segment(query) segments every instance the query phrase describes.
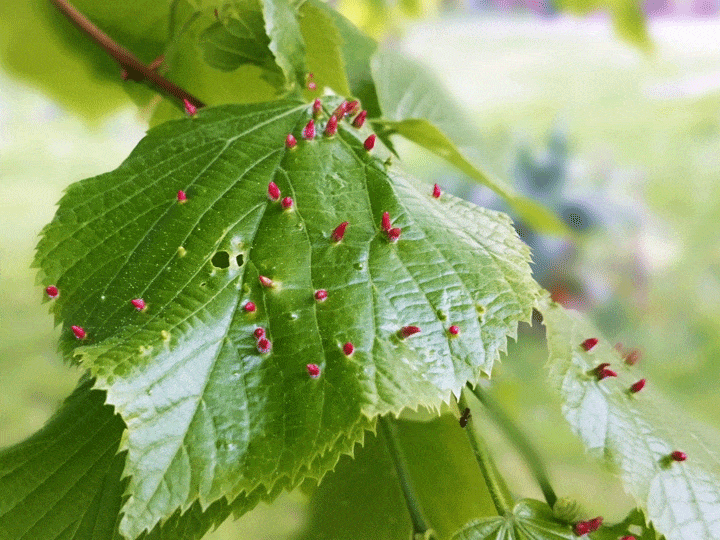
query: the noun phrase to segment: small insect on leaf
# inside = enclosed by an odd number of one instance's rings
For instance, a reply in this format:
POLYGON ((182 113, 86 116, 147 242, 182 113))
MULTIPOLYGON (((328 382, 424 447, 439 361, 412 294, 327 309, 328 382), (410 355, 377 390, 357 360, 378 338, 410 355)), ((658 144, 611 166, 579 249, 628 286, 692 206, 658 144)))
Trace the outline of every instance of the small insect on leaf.
POLYGON ((462 428, 466 427, 469 421, 472 416, 471 413, 470 408, 465 408, 461 415, 459 419, 459 423, 462 428))

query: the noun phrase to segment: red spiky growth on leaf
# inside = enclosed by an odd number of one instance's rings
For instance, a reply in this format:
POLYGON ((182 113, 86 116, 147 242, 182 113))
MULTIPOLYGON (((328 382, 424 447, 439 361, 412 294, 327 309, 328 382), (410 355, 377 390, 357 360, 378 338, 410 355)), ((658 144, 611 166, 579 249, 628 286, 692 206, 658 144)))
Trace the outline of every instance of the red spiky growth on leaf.
POLYGON ((688 455, 684 452, 676 450, 677 451, 673 451, 670 455, 670 458, 674 461, 678 462, 682 462, 686 460, 688 455))
POLYGON ((183 203, 187 201, 187 196, 185 192, 183 190, 179 190, 177 193, 177 199, 179 203, 183 203))
POLYGON ((314 100, 313 107, 313 115, 316 117, 320 116, 322 112, 322 103, 320 99, 319 98, 314 100))
POLYGON ((393 228, 387 231, 387 235, 388 239, 390 242, 396 242, 399 238, 401 234, 402 230, 399 228, 393 228))
POLYGON ((307 364, 306 367, 308 374, 311 378, 318 378, 320 375, 320 369, 318 365, 316 364, 307 364))
POLYGON ((406 326, 401 328, 398 332, 398 336, 403 339, 405 339, 422 331, 418 326, 406 326))
POLYGON ((143 311, 146 307, 146 305, 145 301, 141 298, 136 298, 131 301, 131 304, 139 311, 143 311))
POLYGON ((615 371, 609 368, 610 364, 608 363, 600 363, 594 370, 596 376, 598 380, 602 380, 608 377, 616 377, 619 375, 615 371))
POLYGON ((438 184, 434 184, 432 195, 435 198, 440 198, 441 194, 442 196, 442 191, 439 186, 438 184))
POLYGON ((355 100, 348 102, 347 105, 346 104, 345 109, 346 114, 351 115, 356 111, 360 103, 356 100, 355 100))
POLYGON ((381 219, 381 228, 384 232, 388 232, 392 227, 391 221, 390 219, 389 212, 384 212, 381 219))
POLYGON ((196 115, 197 111, 197 107, 190 102, 187 98, 183 98, 183 103, 186 114, 191 117, 196 115))
POLYGON ((275 183, 271 181, 268 185, 268 191, 267 189, 268 197, 271 201, 275 201, 279 200, 281 193, 279 188, 275 183))
POLYGON ((599 340, 598 339, 593 337, 594 338, 589 338, 583 341, 580 346, 586 351, 589 351, 594 348, 597 344, 599 340))
POLYGON ((257 340, 257 349, 259 352, 264 354, 268 352, 272 349, 272 344, 267 338, 263 337, 257 340))
POLYGON ((57 298, 59 295, 59 291, 57 287, 53 285, 49 285, 51 286, 46 287, 45 291, 48 297, 52 299, 57 298))
POLYGON ((337 133, 338 119, 335 115, 332 115, 327 122, 324 134, 329 137, 334 135, 337 133))
POLYGON ((340 242, 344 237, 349 222, 345 221, 336 227, 331 236, 332 242, 340 242))
POLYGON ((78 326, 71 326, 71 329, 76 338, 80 340, 85 339, 86 335, 85 331, 82 327, 78 326))
POLYGON ((633 393, 637 393, 641 391, 645 386, 646 382, 646 379, 641 379, 631 385, 630 390, 633 393))
POLYGON ((295 147, 297 143, 297 141, 295 137, 290 133, 289 133, 286 138, 285 143, 286 147, 290 149, 295 147))
POLYGON ((628 365, 634 365, 640 360, 641 354, 638 349, 633 349, 624 356, 624 362, 628 365))
POLYGON ((285 209, 289 209, 293 207, 294 202, 292 198, 290 197, 284 197, 281 202, 281 206, 285 209))
POLYGON ((265 332, 264 328, 260 327, 259 327, 254 330, 253 334, 255 338, 259 340, 260 339, 264 337, 265 337, 265 332))
POLYGON ((318 302, 322 302, 326 300, 328 295, 327 291, 323 289, 322 289, 315 291, 314 297, 318 302))
POLYGON ((460 331, 460 330, 459 326, 455 325, 453 325, 449 327, 448 332, 452 335, 457 336, 455 335, 459 335, 460 331))
POLYGON ((315 135, 315 124, 313 119, 311 119, 308 123, 303 129, 302 134, 303 138, 307 140, 311 140, 314 139, 315 135))
POLYGON ((356 128, 361 128, 363 125, 366 119, 367 115, 367 110, 362 110, 355 118, 352 123, 352 126, 356 128))
POLYGON ((274 285, 272 279, 262 275, 261 274, 258 278, 262 286, 266 288, 272 288, 274 285))
POLYGON ((250 301, 244 305, 244 310, 249 313, 255 312, 256 310, 256 306, 254 302, 250 301))
POLYGON ((368 151, 372 150, 374 147, 376 139, 376 135, 375 134, 371 134, 364 142, 364 148, 368 151))
POLYGON ((346 342, 343 347, 343 351, 346 356, 349 356, 353 354, 354 350, 354 345, 350 342, 346 342))

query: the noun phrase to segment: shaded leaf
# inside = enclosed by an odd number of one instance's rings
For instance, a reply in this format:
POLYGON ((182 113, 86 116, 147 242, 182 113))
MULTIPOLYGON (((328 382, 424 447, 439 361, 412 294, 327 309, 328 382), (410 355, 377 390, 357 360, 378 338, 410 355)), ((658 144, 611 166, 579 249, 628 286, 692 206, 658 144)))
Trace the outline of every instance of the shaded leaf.
POLYGON ((35 258, 45 281, 56 283, 62 292, 53 307, 64 324, 60 348, 90 369, 128 426, 126 474, 131 477, 121 532, 131 537, 197 500, 204 505, 264 486, 269 490, 280 478, 301 479, 313 460, 323 459, 314 476, 319 477, 361 437, 370 417, 420 405, 436 408, 466 383, 488 372, 519 320, 529 318, 538 287, 530 277, 528 248, 518 239, 506 215, 478 208, 447 195, 438 200, 417 190, 426 187, 383 164, 389 153, 378 145, 370 154, 362 146, 368 132, 341 125, 338 136, 307 142, 299 134, 311 115, 310 105, 284 101, 252 106, 230 106, 204 109, 195 117, 155 127, 117 170, 70 186, 52 223, 46 227, 35 258), (402 227, 402 239, 392 244, 379 228, 383 211, 391 212, 394 227, 402 227), (271 180, 295 200, 290 212, 266 195, 271 180), (273 346, 269 354, 259 352, 253 331, 263 326, 273 346), (351 222, 343 242, 331 242, 331 233, 343 221, 351 222), (423 331, 409 339, 399 339, 399 329, 417 324, 423 331), (463 329, 461 337, 451 339, 444 328, 452 321, 463 329), (82 325, 88 336, 81 342, 75 338, 69 326, 82 325), (316 363, 322 372, 318 380, 308 377, 307 363, 316 363), (327 301, 316 304, 313 291, 322 288, 329 292, 327 301), (284 140, 291 131, 301 143, 287 151, 284 140), (268 290, 259 283, 259 275, 269 276, 276 285, 268 290), (139 313, 130 302, 142 297, 148 307, 139 313), (353 342, 354 354, 343 354, 343 343, 353 342), (185 204, 175 200, 179 189, 188 194, 185 204), (254 313, 243 309, 248 300, 258 305, 254 313))
POLYGON ((453 540, 574 540, 578 538, 573 534, 570 526, 559 522, 554 518, 551 510, 545 503, 530 499, 525 499, 518 502, 511 513, 501 516, 472 520, 453 536, 453 540))
POLYGON ((478 169, 463 156, 448 137, 429 121, 422 119, 406 119, 401 121, 394 121, 378 120, 373 122, 374 126, 388 134, 398 134, 441 157, 459 169, 474 180, 486 186, 505 199, 513 210, 529 225, 539 231, 549 234, 561 235, 568 233, 567 228, 560 218, 546 208, 531 199, 519 195, 509 186, 497 179, 492 178, 478 169))
POLYGON ((664 402, 653 390, 651 384, 636 395, 629 392, 630 386, 640 378, 635 369, 623 364, 618 354, 611 345, 603 340, 588 352, 579 345, 589 337, 601 337, 597 329, 578 313, 543 299, 541 309, 546 327, 550 354, 548 366, 550 381, 562 397, 564 415, 574 431, 593 455, 606 459, 617 467, 627 490, 632 494, 657 531, 669 540, 720 539, 720 461, 716 453, 717 443, 709 442, 709 428, 698 425, 664 402), (592 369, 605 361, 620 375, 598 380, 592 369), (677 463, 670 460, 670 453, 679 449, 688 454, 687 461, 677 463))
POLYGON ((284 73, 289 84, 303 81, 306 73, 305 46, 298 18, 298 11, 301 0, 262 0, 262 6, 266 33, 270 40, 269 46, 275 57, 277 63, 284 73))
MULTIPOLYGON (((412 527, 406 505, 394 467, 381 434, 367 438, 363 447, 356 450, 354 459, 343 457, 335 470, 324 479, 314 493, 310 505, 312 513, 309 524, 301 538, 305 540, 391 540, 408 537, 412 527), (372 486, 372 497, 360 486, 372 486)), ((472 517, 495 514, 495 509, 479 469, 475 461, 466 435, 454 416, 444 416, 428 422, 397 421, 398 441, 405 450, 406 463, 418 498, 422 501, 425 515, 440 539, 449 538, 452 533, 472 517)))

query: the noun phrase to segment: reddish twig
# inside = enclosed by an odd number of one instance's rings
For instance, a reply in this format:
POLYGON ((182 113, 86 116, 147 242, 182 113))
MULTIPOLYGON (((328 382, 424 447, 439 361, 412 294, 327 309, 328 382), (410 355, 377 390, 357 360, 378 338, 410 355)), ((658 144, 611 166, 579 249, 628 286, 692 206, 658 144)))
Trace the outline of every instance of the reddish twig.
POLYGON ((153 69, 145 65, 129 51, 120 45, 96 26, 86 17, 72 6, 65 0, 50 0, 60 12, 68 18, 71 22, 115 59, 128 74, 132 74, 131 78, 135 80, 145 78, 163 92, 174 97, 181 103, 186 99, 193 105, 198 108, 206 106, 203 102, 180 87, 168 80, 153 69))

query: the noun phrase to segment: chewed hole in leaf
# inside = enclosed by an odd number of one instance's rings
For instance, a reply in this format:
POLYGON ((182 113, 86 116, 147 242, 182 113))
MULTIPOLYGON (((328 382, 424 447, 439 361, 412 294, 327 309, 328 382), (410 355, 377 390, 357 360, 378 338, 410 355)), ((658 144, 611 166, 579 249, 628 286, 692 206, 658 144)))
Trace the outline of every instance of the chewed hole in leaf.
POLYGON ((244 259, 243 254, 238 254, 235 259, 238 267, 242 267, 244 263, 244 259))
POLYGON ((216 268, 224 269, 229 267, 230 263, 230 256, 228 252, 224 251, 219 251, 214 254, 211 260, 211 264, 216 268))

